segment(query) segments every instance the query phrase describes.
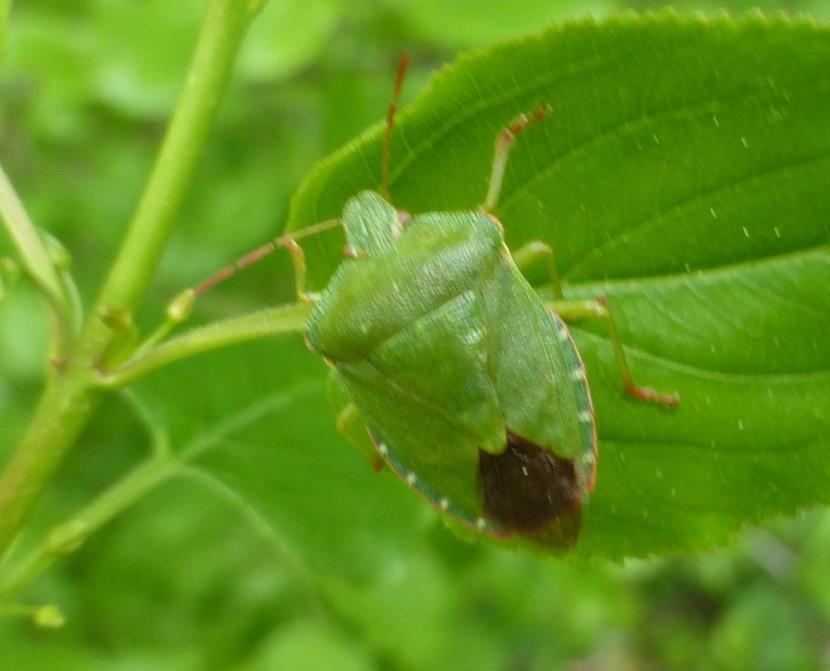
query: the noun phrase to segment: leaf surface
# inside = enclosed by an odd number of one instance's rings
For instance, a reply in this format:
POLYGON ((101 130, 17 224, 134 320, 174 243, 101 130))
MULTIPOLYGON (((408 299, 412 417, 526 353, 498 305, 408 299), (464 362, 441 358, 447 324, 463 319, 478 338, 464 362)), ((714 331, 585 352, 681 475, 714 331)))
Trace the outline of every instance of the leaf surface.
POLYGON ((359 582, 370 578, 378 566, 400 555, 432 518, 392 477, 374 472, 369 462, 350 449, 334 430, 334 415, 326 397, 326 371, 320 359, 305 349, 299 335, 238 347, 178 363, 136 385, 154 423, 162 428, 176 456, 197 474, 197 479, 226 498, 291 555, 317 571, 342 575, 359 582))
MULTIPOLYGON (((463 57, 446 71, 399 117, 392 154, 392 200, 397 207, 416 212, 474 208, 484 197, 496 132, 515 116, 547 101, 554 113, 520 137, 511 156, 498 214, 512 249, 537 239, 554 246, 569 298, 608 294, 638 382, 681 394, 680 407, 669 410, 626 399, 603 324, 576 323, 572 330, 586 362, 601 437, 598 478, 575 554, 614 557, 699 549, 727 539, 742 525, 829 501, 830 464, 830 218, 830 191, 825 187, 830 161, 830 32, 812 24, 755 18, 699 20, 663 15, 570 25, 463 57)), ((186 459, 234 495, 272 529, 288 549, 318 570, 361 578, 402 552, 431 518, 427 505, 388 474, 379 476, 337 436, 324 398, 325 368, 295 336, 177 364, 139 384, 139 390, 186 459)), ((379 188, 382 127, 376 127, 319 165, 295 196, 289 228, 293 230, 339 215, 347 198, 364 188, 379 188)), ((312 287, 321 288, 342 258, 342 231, 304 239, 312 287)))

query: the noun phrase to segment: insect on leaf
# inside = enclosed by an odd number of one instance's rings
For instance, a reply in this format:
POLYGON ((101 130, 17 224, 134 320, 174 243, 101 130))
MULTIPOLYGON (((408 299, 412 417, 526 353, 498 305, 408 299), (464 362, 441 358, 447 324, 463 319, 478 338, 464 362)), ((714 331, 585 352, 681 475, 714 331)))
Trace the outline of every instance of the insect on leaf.
MULTIPOLYGON (((545 100, 553 106, 550 119, 516 144, 497 211, 511 250, 538 238, 554 247, 568 299, 608 294, 635 376, 660 389, 678 390, 683 402, 672 411, 633 402, 623 395, 610 344, 601 324, 582 322, 570 326, 586 364, 601 440, 596 492, 585 512, 576 552, 615 557, 704 547, 727 537, 742 525, 829 500, 825 485, 830 471, 830 355, 826 334, 830 325, 830 197, 825 185, 830 152, 830 83, 823 65, 830 56, 830 31, 810 22, 758 17, 701 19, 663 15, 573 24, 459 59, 399 118, 392 157, 391 199, 395 207, 415 213, 473 209, 485 190, 494 134, 507 120, 545 100)), ((290 230, 339 214, 346 200, 361 189, 379 187, 380 131, 379 127, 323 162, 300 189, 293 203, 290 230)), ((342 241, 333 236, 309 242, 307 250, 313 285, 323 287, 341 259, 342 241)))

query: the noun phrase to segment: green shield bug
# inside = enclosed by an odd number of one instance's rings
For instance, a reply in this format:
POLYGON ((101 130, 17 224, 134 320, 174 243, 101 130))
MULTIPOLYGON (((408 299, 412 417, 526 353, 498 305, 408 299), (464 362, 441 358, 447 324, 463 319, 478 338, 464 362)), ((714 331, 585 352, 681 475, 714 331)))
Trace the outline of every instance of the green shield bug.
MULTIPOLYGON (((349 199, 339 222, 325 222, 316 229, 342 224, 347 239, 345 258, 320 296, 305 292, 305 261, 297 238, 313 231, 286 236, 237 263, 240 268, 276 247, 286 247, 294 260, 298 297, 313 304, 306 335, 310 348, 324 357, 352 398, 338 424, 360 417, 377 451, 389 468, 442 512, 481 533, 498 538, 518 538, 544 548, 563 548, 573 543, 579 531, 581 509, 594 486, 597 461, 597 439, 590 391, 581 357, 562 319, 596 317, 606 320, 626 391, 637 398, 672 406, 678 398, 634 385, 606 300, 568 301, 563 297, 550 246, 536 241, 512 253, 505 244, 502 225, 493 214, 514 137, 549 114, 546 104, 515 119, 498 133, 488 191, 482 205, 475 210, 411 214, 398 211, 388 199, 389 146, 394 126, 395 106, 407 63, 402 59, 388 115, 383 157, 383 194, 366 190, 349 199), (541 258, 548 262, 555 302, 547 306, 523 276, 519 267, 541 258)), ((229 268, 200 286, 197 294, 234 271, 229 268)))

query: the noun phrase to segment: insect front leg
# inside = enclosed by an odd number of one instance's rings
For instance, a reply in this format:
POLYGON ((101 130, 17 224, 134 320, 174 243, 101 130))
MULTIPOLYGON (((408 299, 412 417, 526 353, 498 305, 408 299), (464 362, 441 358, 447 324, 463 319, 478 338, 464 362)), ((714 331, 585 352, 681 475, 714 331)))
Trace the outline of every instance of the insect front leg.
POLYGON ((497 205, 500 197, 509 154, 517 136, 530 126, 545 118, 550 113, 550 106, 544 103, 531 112, 519 115, 500 131, 497 135, 488 189, 482 208, 485 212, 493 212, 497 205))
POLYGON ((301 247, 294 238, 286 237, 277 244, 286 249, 289 253, 291 257, 294 270, 295 280, 295 288, 298 301, 309 304, 313 304, 318 296, 311 294, 306 291, 306 281, 307 273, 304 253, 301 247))
POLYGON ((679 400, 678 395, 660 392, 650 388, 639 386, 634 382, 616 324, 608 305, 607 297, 603 295, 593 300, 556 301, 548 306, 564 320, 574 320, 590 318, 598 318, 604 320, 608 330, 626 393, 637 399, 656 403, 667 406, 675 406, 679 400))

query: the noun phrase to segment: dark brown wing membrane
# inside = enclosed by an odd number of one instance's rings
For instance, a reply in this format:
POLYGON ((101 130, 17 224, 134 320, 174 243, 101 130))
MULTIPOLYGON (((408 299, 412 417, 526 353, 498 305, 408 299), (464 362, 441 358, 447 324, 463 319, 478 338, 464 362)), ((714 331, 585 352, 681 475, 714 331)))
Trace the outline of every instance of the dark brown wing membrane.
POLYGON ((564 459, 508 431, 508 445, 501 454, 495 455, 480 450, 479 457, 480 480, 482 489, 484 514, 507 530, 551 545, 567 545, 574 541, 579 530, 580 490, 575 466, 572 460, 564 459))

